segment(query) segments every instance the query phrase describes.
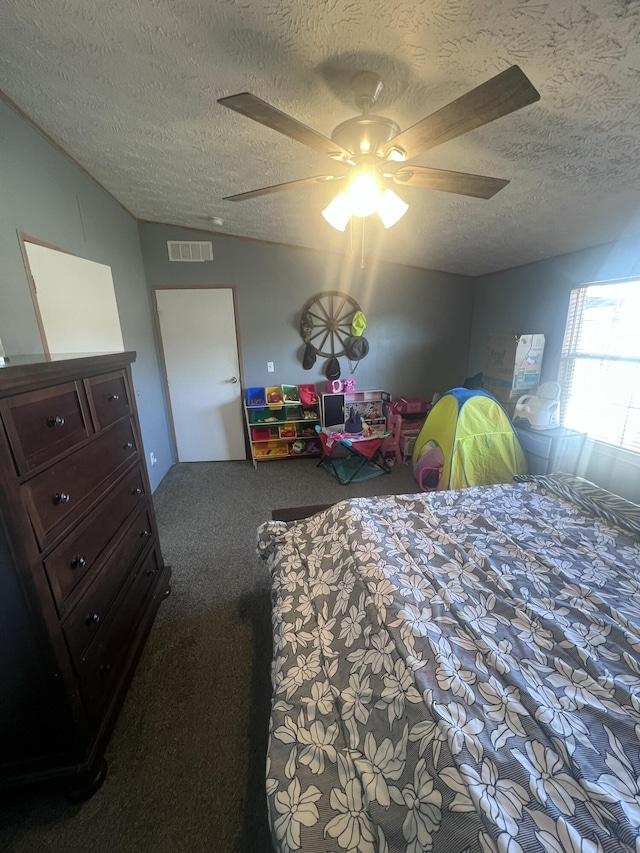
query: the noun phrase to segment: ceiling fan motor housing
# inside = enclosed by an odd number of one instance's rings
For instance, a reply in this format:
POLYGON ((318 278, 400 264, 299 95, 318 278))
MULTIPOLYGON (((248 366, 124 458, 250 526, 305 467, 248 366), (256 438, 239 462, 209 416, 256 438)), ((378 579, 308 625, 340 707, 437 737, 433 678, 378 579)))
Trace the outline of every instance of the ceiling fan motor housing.
POLYGON ((336 127, 331 136, 332 140, 355 155, 372 155, 382 157, 384 146, 401 131, 396 122, 384 116, 370 115, 363 115, 346 120, 336 127))

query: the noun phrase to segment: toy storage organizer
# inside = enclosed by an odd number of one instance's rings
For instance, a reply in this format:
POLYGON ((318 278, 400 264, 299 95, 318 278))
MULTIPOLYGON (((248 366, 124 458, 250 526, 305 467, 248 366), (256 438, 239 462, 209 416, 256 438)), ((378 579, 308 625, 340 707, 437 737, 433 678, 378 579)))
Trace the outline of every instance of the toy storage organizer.
POLYGON ((258 387, 246 388, 244 409, 253 464, 256 469, 258 462, 299 457, 320 456, 321 447, 316 435, 315 426, 320 423, 319 399, 313 384, 258 387))

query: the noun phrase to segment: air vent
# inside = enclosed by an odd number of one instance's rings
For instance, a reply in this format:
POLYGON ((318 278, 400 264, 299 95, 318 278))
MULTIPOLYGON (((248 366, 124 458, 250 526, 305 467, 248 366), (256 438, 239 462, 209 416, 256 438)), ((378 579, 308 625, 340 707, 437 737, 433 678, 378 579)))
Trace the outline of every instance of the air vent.
POLYGON ((211 242, 171 241, 167 241, 169 262, 201 262, 213 260, 213 251, 211 242))

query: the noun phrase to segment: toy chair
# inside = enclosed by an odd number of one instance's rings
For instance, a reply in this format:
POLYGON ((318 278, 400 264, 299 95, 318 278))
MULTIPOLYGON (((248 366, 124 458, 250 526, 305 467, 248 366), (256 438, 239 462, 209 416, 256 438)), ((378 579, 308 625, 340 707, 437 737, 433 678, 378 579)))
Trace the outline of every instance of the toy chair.
POLYGON ((322 456, 318 465, 336 478, 341 485, 378 476, 383 473, 392 473, 381 451, 386 435, 367 437, 354 436, 350 437, 330 438, 317 424, 316 429, 322 448, 322 456))
POLYGON ((417 481, 422 492, 437 491, 440 484, 444 463, 444 454, 439 444, 434 440, 428 440, 421 450, 420 455, 413 469, 414 476, 417 481))
POLYGON ((404 461, 402 452, 400 446, 400 442, 402 427, 402 416, 398 414, 389 414, 387 417, 387 428, 391 433, 384 441, 382 447, 382 453, 386 457, 394 455, 396 463, 400 464, 404 461))

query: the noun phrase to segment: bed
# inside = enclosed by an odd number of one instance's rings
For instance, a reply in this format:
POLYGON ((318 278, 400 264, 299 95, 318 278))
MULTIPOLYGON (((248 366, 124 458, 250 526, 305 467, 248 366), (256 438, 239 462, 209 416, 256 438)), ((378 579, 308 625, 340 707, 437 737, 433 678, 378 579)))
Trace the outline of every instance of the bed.
POLYGON ((452 853, 528 853, 535 850, 578 853, 640 851, 640 507, 567 475, 518 478, 519 482, 448 492, 348 500, 299 522, 267 522, 258 530, 258 551, 271 570, 274 649, 272 672, 273 697, 266 785, 273 842, 277 851, 384 853, 430 851, 452 853))

